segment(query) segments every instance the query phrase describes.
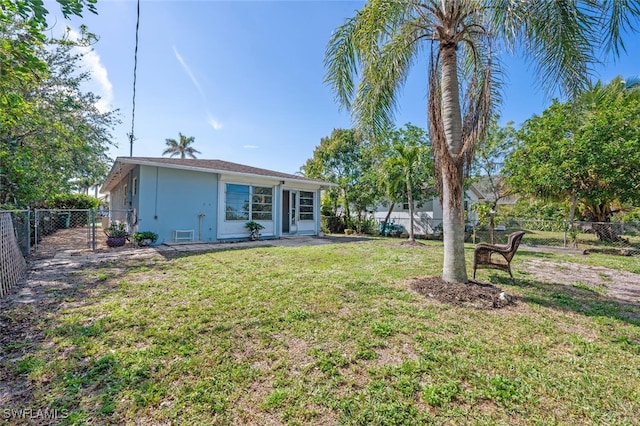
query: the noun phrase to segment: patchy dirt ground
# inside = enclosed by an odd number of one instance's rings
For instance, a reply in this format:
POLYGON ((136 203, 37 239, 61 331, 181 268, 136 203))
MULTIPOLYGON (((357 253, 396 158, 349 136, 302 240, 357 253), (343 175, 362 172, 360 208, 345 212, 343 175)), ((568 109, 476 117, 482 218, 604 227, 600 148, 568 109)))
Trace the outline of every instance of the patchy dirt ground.
POLYGON ((547 260, 527 260, 518 266, 519 270, 525 272, 534 279, 545 282, 556 283, 570 286, 583 285, 594 291, 610 298, 629 303, 640 304, 640 274, 606 268, 598 266, 590 266, 566 262, 555 262, 547 260))
MULTIPOLYGON (((547 260, 528 260, 518 266, 519 271, 534 280, 552 284, 558 284, 569 287, 587 289, 609 299, 613 299, 626 304, 640 305, 640 274, 623 271, 597 266, 590 266, 567 262, 555 262, 547 260)), ((491 309, 502 308, 515 303, 515 298, 506 293, 500 288, 490 284, 472 281, 467 284, 458 284, 445 282, 440 277, 424 277, 409 282, 409 286, 415 291, 440 302, 483 309, 491 309)))
POLYGON ((511 296, 507 295, 502 289, 493 285, 479 282, 471 281, 467 284, 446 282, 439 277, 427 277, 413 280, 409 283, 410 287, 417 292, 426 296, 426 297, 435 299, 441 302, 481 309, 487 309, 502 308, 514 303, 515 299, 511 296))

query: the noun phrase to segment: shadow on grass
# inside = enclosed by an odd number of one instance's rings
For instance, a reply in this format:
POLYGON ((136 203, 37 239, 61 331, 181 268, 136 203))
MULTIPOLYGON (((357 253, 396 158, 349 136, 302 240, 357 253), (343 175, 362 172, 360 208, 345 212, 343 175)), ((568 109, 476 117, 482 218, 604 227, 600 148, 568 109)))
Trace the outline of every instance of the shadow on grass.
POLYGON ((180 258, 209 253, 229 251, 244 250, 259 248, 284 247, 295 247, 314 246, 344 244, 363 242, 379 239, 377 237, 359 236, 326 235, 321 237, 299 237, 271 239, 266 238, 258 241, 249 241, 243 240, 232 242, 208 243, 200 243, 189 245, 191 249, 181 249, 179 245, 175 245, 175 250, 171 251, 160 251, 156 253, 166 259, 180 258))
MULTIPOLYGON (((108 318, 88 319, 82 315, 76 319, 65 317, 65 311, 92 306, 119 290, 119 283, 133 272, 147 269, 162 273, 175 267, 166 259, 204 254, 218 251, 241 250, 281 246, 290 247, 357 243, 372 239, 358 236, 327 236, 302 240, 288 239, 257 242, 241 242, 187 251, 154 252, 144 257, 131 257, 136 251, 116 252, 102 260, 97 257, 88 261, 69 259, 69 264, 46 258, 33 258, 26 279, 19 282, 8 296, 0 300, 0 405, 7 410, 57 410, 65 416, 61 424, 87 422, 86 416, 97 416, 99 423, 108 423, 123 392, 151 394, 156 391, 144 387, 154 385, 148 379, 151 366, 124 365, 118 356, 110 353, 97 358, 86 352, 86 341, 103 337, 109 327, 108 318), (68 346, 63 355, 50 347, 53 341, 64 341, 68 346), (90 400, 96 405, 87 412, 81 401, 90 400)), ((55 343, 52 348, 57 349, 60 343, 55 343)))
POLYGON ((115 262, 52 266, 45 262, 32 262, 26 277, 15 286, 10 294, 0 300, 0 401, 5 413, 4 420, 18 424, 22 410, 31 410, 35 413, 45 412, 59 417, 49 419, 64 424, 83 420, 77 403, 80 394, 90 394, 99 405, 97 415, 108 416, 114 411, 117 392, 128 382, 121 380, 126 368, 118 364, 117 359, 111 354, 94 360, 81 349, 83 341, 103 335, 106 319, 97 319, 90 322, 63 322, 62 318, 66 309, 90 306, 100 302, 103 297, 118 290, 118 283, 126 274, 148 263, 150 258, 115 262), (50 363, 59 354, 49 349, 52 340, 65 339, 72 344, 65 353, 64 359, 65 367, 57 371, 51 370, 50 363), (53 392, 57 397, 53 399, 41 398, 55 388, 59 389, 53 392), (18 418, 6 418, 14 413, 18 418))
POLYGON ((505 288, 518 288, 522 296, 517 297, 519 301, 565 311, 571 311, 593 317, 606 317, 635 325, 640 325, 640 305, 632 302, 619 300, 599 293, 592 289, 555 283, 551 283, 519 277, 517 277, 514 284, 509 277, 492 274, 490 281, 505 288))

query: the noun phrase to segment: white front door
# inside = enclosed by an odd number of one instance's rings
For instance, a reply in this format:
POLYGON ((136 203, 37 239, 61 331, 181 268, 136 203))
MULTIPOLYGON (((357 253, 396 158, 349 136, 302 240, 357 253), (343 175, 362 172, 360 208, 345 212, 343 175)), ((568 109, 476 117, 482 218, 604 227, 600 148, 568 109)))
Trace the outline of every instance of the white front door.
POLYGON ((289 233, 292 234, 297 233, 298 228, 297 223, 298 219, 298 215, 299 193, 296 191, 290 191, 289 210, 289 233))

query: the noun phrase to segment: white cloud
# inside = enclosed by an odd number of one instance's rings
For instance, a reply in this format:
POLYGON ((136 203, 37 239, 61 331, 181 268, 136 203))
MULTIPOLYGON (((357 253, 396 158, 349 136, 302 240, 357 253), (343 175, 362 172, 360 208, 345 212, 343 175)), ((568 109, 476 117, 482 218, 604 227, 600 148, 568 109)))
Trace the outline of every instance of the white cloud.
MULTIPOLYGON (((175 46, 172 46, 173 51, 176 58, 181 65, 185 72, 192 82, 196 88, 204 103, 206 104, 207 102, 205 94, 200 84, 200 83, 194 75, 190 68, 179 52, 175 46)), ((207 114, 207 123, 215 130, 221 130, 223 126, 221 122, 210 114, 207 114)))
POLYGON ((211 115, 209 113, 207 120, 208 124, 215 130, 221 130, 223 126, 221 122, 211 115))
POLYGON ((246 149, 256 149, 259 147, 256 145, 244 145, 243 148, 246 149))
POLYGON ((201 96, 203 96, 203 94, 200 83, 199 82, 195 77, 192 72, 190 68, 186 63, 180 54, 175 46, 173 46, 173 50, 176 57, 179 62, 193 83, 195 85, 201 96))
MULTIPOLYGON (((96 103, 96 107, 101 112, 106 112, 110 110, 113 99, 113 87, 108 77, 108 73, 106 67, 102 64, 100 56, 90 46, 81 46, 76 48, 82 55, 82 63, 89 70, 93 83, 97 86, 93 90, 101 99, 96 103)), ((75 30, 69 29, 69 36, 71 40, 77 40, 81 37, 75 30)))

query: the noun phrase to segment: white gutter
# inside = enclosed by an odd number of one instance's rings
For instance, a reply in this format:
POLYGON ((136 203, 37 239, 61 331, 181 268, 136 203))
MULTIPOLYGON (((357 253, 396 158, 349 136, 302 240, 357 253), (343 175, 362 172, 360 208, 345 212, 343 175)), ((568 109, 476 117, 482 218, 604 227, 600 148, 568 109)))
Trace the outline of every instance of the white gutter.
MULTIPOLYGON (((204 168, 195 166, 166 163, 150 161, 130 160, 126 157, 122 157, 114 164, 114 168, 117 163, 136 165, 141 165, 155 167, 163 167, 177 169, 219 174, 224 174, 271 180, 275 182, 280 182, 284 180, 290 180, 297 182, 317 185, 324 189, 337 185, 332 183, 293 177, 285 177, 273 176, 251 173, 232 171, 221 169, 204 168)), ((111 176, 110 172, 107 179, 111 176)), ((105 184, 108 182, 105 179, 105 184)))

